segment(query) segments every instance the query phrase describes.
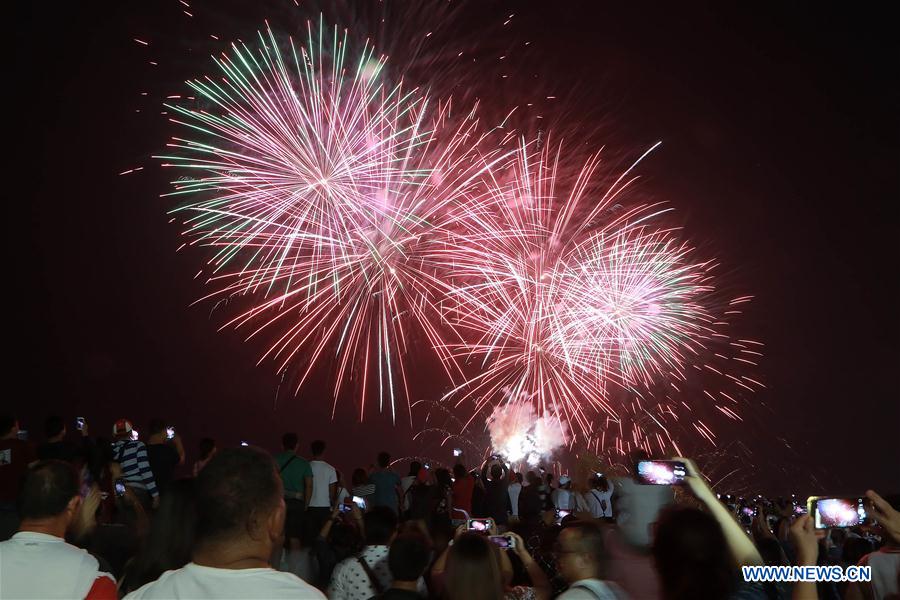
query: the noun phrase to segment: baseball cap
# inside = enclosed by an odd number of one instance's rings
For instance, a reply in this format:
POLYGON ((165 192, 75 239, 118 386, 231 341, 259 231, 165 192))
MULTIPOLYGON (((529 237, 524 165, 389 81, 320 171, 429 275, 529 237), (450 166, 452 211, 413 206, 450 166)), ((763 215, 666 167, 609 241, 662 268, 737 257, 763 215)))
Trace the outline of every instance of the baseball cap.
POLYGON ((120 419, 116 421, 113 427, 113 435, 118 435, 131 432, 133 429, 132 423, 126 419, 120 419))
POLYGON ((568 484, 571 480, 568 476, 564 475, 563 475, 559 477, 558 481, 560 485, 564 485, 568 484))

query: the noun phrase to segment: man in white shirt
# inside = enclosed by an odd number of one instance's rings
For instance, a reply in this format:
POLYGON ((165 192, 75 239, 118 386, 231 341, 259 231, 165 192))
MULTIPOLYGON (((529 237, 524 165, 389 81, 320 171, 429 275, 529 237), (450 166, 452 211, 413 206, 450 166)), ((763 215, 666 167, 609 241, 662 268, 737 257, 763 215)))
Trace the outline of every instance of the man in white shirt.
MULTIPOLYGON (((332 600, 367 600, 386 591, 391 587, 393 579, 389 565, 389 547, 395 536, 398 522, 396 514, 387 507, 376 507, 362 517, 367 545, 359 555, 344 560, 335 567, 328 590, 328 598, 332 600)), ((426 590, 424 580, 420 578, 418 582, 418 591, 423 594, 426 590)))
POLYGON ((570 584, 568 590, 558 596, 556 600, 615 600, 625 598, 624 592, 615 584, 601 579, 601 574, 604 569, 606 558, 603 530, 596 522, 577 521, 567 526, 560 532, 554 552, 557 558, 558 573, 570 584))
POLYGON ((613 494, 613 487, 604 476, 598 474, 591 478, 589 482, 590 488, 584 495, 588 510, 594 518, 610 518, 613 516, 611 499, 613 494))
MULTIPOLYGON (((83 550, 67 543, 64 539, 67 530, 75 519, 82 501, 79 491, 78 476, 71 464, 56 460, 40 461, 28 469, 21 487, 19 500, 22 520, 18 531, 11 539, 0 543, 0 598, 37 598, 44 599, 67 598, 97 600, 104 599, 113 600, 117 597, 115 578, 99 570, 98 560, 83 550)), ((96 512, 97 502, 91 505, 96 512)))
POLYGON ((522 473, 516 472, 514 481, 508 486, 508 494, 510 499, 511 509, 511 515, 518 518, 518 501, 523 485, 523 477, 522 473))
POLYGON ((310 467, 312 471, 312 491, 307 512, 308 530, 318 532, 330 517, 332 510, 336 503, 338 477, 334 467, 322 459, 326 446, 325 442, 321 440, 314 440, 311 445, 312 460, 310 462, 310 467))
POLYGON ((571 492, 571 480, 566 474, 559 477, 559 487, 553 490, 551 494, 551 499, 554 506, 557 510, 571 511, 575 510, 574 499, 571 492))
POLYGON ((198 518, 195 547, 191 562, 180 569, 165 572, 160 578, 127 595, 127 599, 202 599, 207 598, 278 599, 282 598, 325 599, 322 593, 293 574, 276 571, 268 564, 274 552, 282 546, 285 512, 282 483, 272 457, 256 448, 243 447, 224 450, 216 454, 199 474, 196 483, 196 506, 198 518))

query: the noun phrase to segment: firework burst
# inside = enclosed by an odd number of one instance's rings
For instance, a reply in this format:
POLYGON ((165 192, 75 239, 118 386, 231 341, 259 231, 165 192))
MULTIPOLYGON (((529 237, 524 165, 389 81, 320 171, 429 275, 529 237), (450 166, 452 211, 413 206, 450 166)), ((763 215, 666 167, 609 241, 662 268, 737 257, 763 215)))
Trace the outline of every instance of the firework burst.
MULTIPOLYGON (((511 411, 530 404, 538 415, 552 415, 589 444, 646 447, 652 441, 662 448, 674 446, 669 426, 674 411, 664 402, 651 406, 646 390, 661 380, 685 381, 687 368, 705 360, 720 343, 722 322, 712 315, 710 305, 714 297, 708 262, 693 262, 691 249, 677 240, 672 229, 650 227, 667 209, 657 204, 638 204, 625 211, 616 201, 635 180, 628 169, 603 191, 595 183, 600 156, 593 154, 571 180, 569 189, 560 189, 561 145, 553 156, 548 145, 538 152, 522 141, 512 162, 492 171, 487 194, 491 197, 490 210, 478 215, 478 229, 457 235, 445 258, 455 283, 444 311, 467 341, 451 348, 458 360, 477 364, 480 370, 445 396, 458 405, 469 400, 475 405, 468 426, 488 407, 507 404, 511 411)), ((701 435, 712 436, 701 420, 701 435)))
POLYGON ((445 355, 439 315, 434 309, 435 290, 442 285, 426 257, 444 230, 463 214, 458 207, 468 188, 490 161, 471 159, 478 140, 474 118, 451 119, 450 101, 434 106, 426 93, 388 85, 384 62, 366 45, 356 61, 348 61, 346 38, 334 32, 330 46, 321 22, 317 32, 309 25, 307 43, 299 47, 290 39, 283 51, 271 29, 259 35, 257 52, 240 44, 216 60, 221 75, 188 82, 207 109, 175 105, 168 107, 178 115, 172 120, 193 134, 190 138, 174 138, 165 165, 197 176, 177 181, 171 196, 188 199, 173 212, 183 216, 189 243, 213 248, 208 282, 216 289, 205 298, 246 297, 251 305, 223 325, 249 328, 248 338, 270 335, 270 345, 261 360, 274 359, 280 372, 299 366, 298 391, 317 365, 332 358, 336 369, 334 400, 351 380, 361 388, 360 415, 363 419, 368 389, 377 390, 378 405, 396 417, 397 395, 409 399, 405 361, 410 337, 420 332, 450 371, 453 363, 445 355))

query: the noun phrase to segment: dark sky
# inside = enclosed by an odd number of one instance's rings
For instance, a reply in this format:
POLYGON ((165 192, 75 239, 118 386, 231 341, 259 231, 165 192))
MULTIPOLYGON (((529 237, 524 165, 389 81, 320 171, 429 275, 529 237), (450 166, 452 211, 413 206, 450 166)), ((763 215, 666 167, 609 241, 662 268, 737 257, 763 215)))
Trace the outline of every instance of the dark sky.
MULTIPOLYGON (((550 90, 569 107, 557 120, 580 114, 586 129, 612 129, 615 143, 641 150, 659 139, 665 143, 641 168, 649 190, 673 203, 687 234, 705 252, 720 257, 729 290, 756 296, 741 327, 767 344, 761 374, 769 389, 760 394, 754 429, 745 432, 758 469, 750 476, 766 489, 786 491, 797 481, 782 465, 791 461, 795 472, 815 473, 823 488, 801 492, 900 491, 900 428, 897 210, 900 193, 900 48, 887 13, 790 2, 736 6, 603 2, 574 3, 478 2, 465 6, 455 26, 481 56, 531 40, 535 45, 514 64, 540 72, 540 93, 550 90), (511 13, 516 15, 508 27, 498 25, 511 13)), ((160 97, 189 75, 209 71, 210 43, 174 0, 151 3, 16 3, 14 78, 7 78, 6 97, 16 105, 5 114, 15 133, 6 140, 15 158, 7 173, 7 261, 8 380, 19 392, 4 399, 35 434, 44 414, 84 415, 105 434, 114 418, 128 414, 140 425, 157 414, 175 422, 191 443, 208 434, 228 444, 243 438, 272 448, 285 427, 329 440, 339 468, 367 464, 382 446, 400 455, 418 452, 407 420, 392 430, 388 416, 373 414, 361 425, 350 402, 341 403, 332 422, 330 393, 310 387, 294 400, 283 389, 274 408, 277 380, 270 365, 255 366, 260 351, 230 331, 218 333, 208 305, 189 306, 204 290, 193 278, 198 256, 175 255, 179 230, 168 222, 166 202, 158 198, 168 179, 150 158, 174 131, 158 114, 160 97), (148 51, 131 40, 141 35, 155 41, 148 51), (143 173, 121 177, 116 174, 139 164, 143 173), (203 52, 184 53, 194 39, 203 52)), ((267 16, 277 26, 288 2, 267 10, 192 1, 196 19, 208 19, 225 38, 255 31, 267 16)), ((498 82, 494 101, 511 93, 513 83, 498 82)), ((300 21, 317 13, 291 13, 300 21)))

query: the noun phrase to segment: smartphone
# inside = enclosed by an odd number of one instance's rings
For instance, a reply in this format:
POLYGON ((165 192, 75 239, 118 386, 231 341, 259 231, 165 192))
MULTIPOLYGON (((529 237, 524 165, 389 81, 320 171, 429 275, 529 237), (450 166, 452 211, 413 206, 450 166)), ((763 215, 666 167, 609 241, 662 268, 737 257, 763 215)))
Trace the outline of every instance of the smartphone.
POLYGON ((137 430, 133 429, 131 433, 131 436, 132 440, 138 440, 139 438, 139 433, 137 430))
POLYGON ((117 478, 114 483, 114 487, 115 493, 117 497, 124 497, 126 490, 125 480, 121 478, 117 478))
POLYGON ((489 532, 494 525, 494 522, 492 518, 476 518, 467 520, 467 530, 479 533, 484 533, 489 532))
POLYGON ((424 469, 429 470, 430 470, 431 467, 430 466, 427 462, 425 465, 424 463, 424 469))
POLYGON ((678 485, 682 483, 686 473, 686 467, 684 463, 679 461, 661 460, 649 460, 647 461, 639 461, 635 466, 635 478, 637 483, 645 485, 678 485))
POLYGON ((810 497, 807 502, 808 513, 814 515, 815 529, 846 528, 866 524, 868 520, 863 497, 810 497))
POLYGON ((175 428, 171 426, 166 429, 167 440, 168 439, 170 440, 174 438, 175 434, 175 428))
POLYGON ((558 509, 556 512, 556 516, 557 516, 556 520, 557 524, 561 524, 564 518, 570 515, 572 511, 558 509))
POLYGON ((499 535, 497 536, 489 536, 489 540, 500 548, 507 550, 515 550, 515 541, 513 537, 504 535, 499 535))
POLYGON ((796 504, 793 511, 795 515, 800 515, 807 514, 807 507, 802 505, 803 504, 796 504))
POLYGON ((249 443, 245 441, 241 441, 240 444, 240 446, 244 447, 248 447, 249 445, 249 443))
POLYGON ((17 439, 21 440, 22 441, 27 441, 29 436, 28 437, 28 432, 27 430, 23 430, 19 429, 17 433, 17 439))
POLYGON ((358 506, 360 510, 365 511, 367 507, 367 505, 365 499, 361 497, 355 496, 352 497, 352 502, 358 506))
POLYGON ((454 457, 458 457, 462 455, 462 450, 459 448, 454 448, 453 451, 453 455, 454 457))
POLYGON ((339 508, 339 512, 343 513, 350 512, 352 509, 352 503, 347 503, 346 501, 340 505, 339 508))
POLYGON ((85 418, 83 417, 76 417, 75 423, 77 431, 82 431, 84 427, 85 422, 85 418))

